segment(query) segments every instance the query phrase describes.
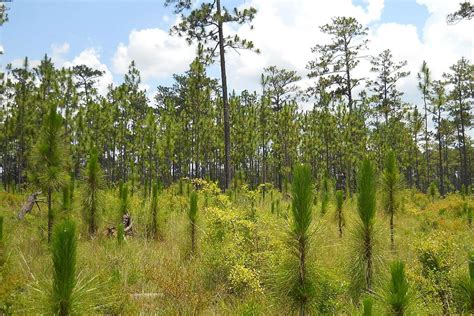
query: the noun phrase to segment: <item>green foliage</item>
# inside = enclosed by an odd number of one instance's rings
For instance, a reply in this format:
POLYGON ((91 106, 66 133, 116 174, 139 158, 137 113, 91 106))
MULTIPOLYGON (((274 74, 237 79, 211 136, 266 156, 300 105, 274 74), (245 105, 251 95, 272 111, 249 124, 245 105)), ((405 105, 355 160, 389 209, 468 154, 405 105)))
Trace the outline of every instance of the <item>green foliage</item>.
POLYGON ((391 272, 391 278, 385 294, 386 295, 385 299, 387 307, 389 314, 394 315, 403 315, 407 314, 410 303, 410 299, 409 286, 405 273, 405 266, 403 262, 399 261, 396 261, 392 263, 390 270, 391 272))
POLYGON ((240 295, 248 293, 256 297, 263 292, 261 271, 259 270, 262 256, 262 248, 265 244, 258 234, 258 225, 254 222, 246 217, 245 211, 226 204, 226 208, 210 207, 206 211, 209 216, 209 226, 207 230, 206 239, 202 244, 203 249, 202 253, 205 253, 206 273, 205 282, 212 286, 229 288, 234 292, 240 295), (256 247, 257 243, 262 247, 256 247))
POLYGON ((63 187, 67 182, 67 175, 66 171, 67 163, 67 157, 62 139, 62 119, 61 115, 57 113, 57 106, 52 102, 49 107, 48 112, 45 116, 38 140, 33 150, 32 157, 32 174, 33 180, 47 193, 48 213, 48 242, 51 238, 54 215, 54 211, 52 205, 52 196, 53 192, 58 190, 63 187))
POLYGON ((0 215, 0 242, 2 242, 3 238, 3 227, 4 217, 0 215))
POLYGON ((82 203, 83 207, 83 212, 84 218, 88 226, 89 235, 92 237, 96 234, 98 224, 99 212, 99 206, 101 199, 102 177, 103 177, 102 172, 98 158, 98 152, 96 148, 93 148, 90 153, 89 159, 86 166, 85 175, 85 183, 86 181, 84 196, 82 203))
POLYGON ((311 275, 311 264, 307 260, 308 255, 311 248, 310 233, 310 228, 312 220, 312 204, 313 196, 311 170, 309 165, 297 165, 294 170, 294 176, 292 186, 292 207, 291 211, 292 217, 290 237, 292 241, 291 246, 293 247, 291 251, 294 255, 295 264, 293 270, 288 272, 292 273, 293 283, 288 290, 288 294, 294 307, 300 311, 300 315, 304 314, 310 307, 313 302, 315 295, 315 285, 311 275))
POLYGON ((371 161, 366 158, 363 162, 359 171, 358 180, 358 191, 357 208, 360 219, 365 228, 372 226, 375 214, 376 208, 376 197, 375 172, 371 161))
POLYGON ((376 201, 375 174, 373 165, 370 160, 365 159, 362 163, 359 169, 358 180, 357 184, 358 188, 357 208, 359 217, 359 220, 356 225, 353 235, 353 244, 351 248, 352 252, 350 264, 351 288, 352 295, 357 299, 362 291, 371 291, 373 286, 374 271, 377 269, 377 262, 376 258, 377 252, 377 241, 375 236, 374 223, 374 219, 376 207, 376 201))
POLYGON ((70 315, 73 303, 73 291, 76 284, 76 254, 77 242, 75 232, 75 226, 74 222, 67 220, 55 227, 52 244, 53 272, 53 284, 51 300, 52 310, 52 314, 65 315, 70 315))
POLYGON ((418 242, 415 246, 415 250, 420 266, 421 274, 416 276, 416 283, 422 295, 430 296, 437 300, 442 308, 442 313, 446 314, 450 312, 452 285, 450 279, 451 270, 455 265, 455 261, 453 256, 453 252, 456 248, 456 244, 451 235, 437 231, 430 234, 418 242))

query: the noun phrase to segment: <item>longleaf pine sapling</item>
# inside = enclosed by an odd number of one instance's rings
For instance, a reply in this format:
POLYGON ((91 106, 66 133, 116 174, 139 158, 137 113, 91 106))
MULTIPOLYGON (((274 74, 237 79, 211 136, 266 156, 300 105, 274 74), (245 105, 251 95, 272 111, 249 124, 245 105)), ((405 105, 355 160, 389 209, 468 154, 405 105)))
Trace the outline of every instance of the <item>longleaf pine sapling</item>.
POLYGON ((38 140, 33 150, 32 158, 33 170, 33 178, 47 194, 48 218, 48 243, 51 239, 54 218, 53 199, 53 193, 63 187, 67 182, 68 175, 66 171, 67 163, 66 154, 64 150, 65 146, 62 142, 62 129, 63 125, 61 116, 57 111, 57 107, 52 102, 45 116, 38 140))
POLYGON ((390 270, 391 274, 391 278, 387 287, 385 300, 387 306, 387 310, 390 315, 406 315, 408 312, 411 297, 410 296, 409 288, 409 284, 406 278, 405 271, 405 264, 401 261, 396 261, 392 263, 390 270))
POLYGON ((292 187, 292 203, 291 212, 292 218, 290 236, 291 244, 294 248, 290 251, 294 256, 295 261, 294 270, 289 272, 292 274, 292 285, 288 292, 294 306, 298 308, 300 315, 305 315, 313 302, 315 295, 315 287, 313 278, 311 272, 311 262, 307 260, 311 246, 311 234, 313 189, 310 165, 303 164, 295 166, 292 187))
POLYGON ((73 293, 76 282, 76 254, 77 242, 75 232, 76 227, 73 221, 67 220, 55 227, 52 245, 53 271, 53 286, 51 294, 52 310, 52 314, 65 316, 71 314, 73 303, 73 293))
POLYGON ((97 231, 98 219, 99 204, 101 200, 100 193, 101 195, 102 181, 102 172, 99 161, 99 157, 97 149, 93 148, 90 153, 89 159, 86 166, 85 175, 85 195, 83 199, 84 217, 88 226, 88 230, 90 237, 94 237, 97 231))
POLYGON ((370 160, 365 159, 362 163, 359 169, 357 187, 358 194, 357 203, 357 211, 359 218, 354 234, 353 256, 350 264, 351 274, 351 286, 353 294, 356 298, 360 295, 361 291, 372 292, 374 272, 375 241, 374 220, 376 208, 376 184, 374 167, 370 160))

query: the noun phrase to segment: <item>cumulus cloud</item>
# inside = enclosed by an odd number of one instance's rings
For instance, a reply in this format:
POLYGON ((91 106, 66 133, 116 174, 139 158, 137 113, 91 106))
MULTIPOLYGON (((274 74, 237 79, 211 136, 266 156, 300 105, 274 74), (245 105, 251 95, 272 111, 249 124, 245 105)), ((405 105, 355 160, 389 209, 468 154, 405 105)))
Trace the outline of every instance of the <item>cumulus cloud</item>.
POLYGON ((144 80, 155 79, 162 79, 171 76, 172 74, 182 72, 186 70, 194 57, 196 50, 194 46, 189 46, 184 39, 174 36, 169 35, 167 31, 157 28, 152 29, 134 30, 131 31, 127 44, 120 43, 112 60, 114 73, 122 74, 126 73, 130 62, 134 60, 137 67, 140 70, 144 80))
MULTIPOLYGON (((453 26, 447 25, 445 19, 447 14, 455 11, 458 5, 457 1, 435 0, 415 0, 418 4, 426 7, 429 15, 422 30, 417 30, 416 25, 393 23, 384 23, 380 20, 384 6, 384 0, 366 0, 364 6, 355 5, 349 0, 334 0, 325 2, 323 7, 319 1, 309 0, 300 0, 297 5, 292 0, 248 0, 243 6, 253 5, 258 11, 253 24, 255 27, 252 31, 247 25, 235 30, 244 37, 253 40, 255 44, 262 52, 261 56, 246 52, 241 55, 230 53, 228 57, 229 80, 230 86, 238 90, 245 89, 258 89, 259 75, 264 67, 271 65, 297 70, 304 78, 307 74, 305 67, 308 61, 314 57, 310 50, 316 44, 323 44, 328 39, 319 31, 319 26, 329 22, 332 16, 353 16, 366 25, 370 25, 368 54, 376 55, 385 49, 391 49, 395 60, 408 60, 407 69, 412 73, 409 77, 400 81, 399 88, 405 92, 406 99, 411 102, 419 102, 420 98, 417 88, 416 74, 419 70, 423 59, 427 61, 435 78, 440 78, 443 72, 448 71, 450 66, 463 56, 472 58, 472 21, 465 21, 453 26)), ((361 63, 356 75, 370 77, 368 61, 361 63)), ((308 85, 308 80, 303 80, 302 85, 308 85)))

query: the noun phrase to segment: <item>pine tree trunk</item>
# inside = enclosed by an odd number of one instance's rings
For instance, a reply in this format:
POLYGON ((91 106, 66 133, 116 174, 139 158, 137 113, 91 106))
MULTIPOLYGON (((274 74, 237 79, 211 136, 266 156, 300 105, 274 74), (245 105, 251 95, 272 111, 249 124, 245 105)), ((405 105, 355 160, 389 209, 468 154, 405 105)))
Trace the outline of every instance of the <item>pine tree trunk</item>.
POLYGON ((224 168, 224 190, 227 190, 229 186, 231 177, 230 172, 230 125, 229 108, 227 88, 226 68, 225 61, 225 51, 224 44, 223 23, 221 18, 221 5, 220 0, 216 0, 217 10, 217 14, 219 18, 218 26, 219 40, 220 60, 220 64, 222 87, 222 94, 224 113, 224 143, 225 147, 224 168))

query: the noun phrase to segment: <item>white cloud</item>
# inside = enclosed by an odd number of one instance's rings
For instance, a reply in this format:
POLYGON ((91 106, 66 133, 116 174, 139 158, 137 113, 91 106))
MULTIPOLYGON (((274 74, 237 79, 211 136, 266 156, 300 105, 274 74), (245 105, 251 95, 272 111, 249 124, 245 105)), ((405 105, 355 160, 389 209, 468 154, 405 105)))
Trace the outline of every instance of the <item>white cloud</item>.
POLYGON ((52 44, 51 47, 51 58, 54 63, 58 66, 62 66, 66 61, 63 56, 63 55, 68 53, 70 49, 70 47, 69 43, 65 42, 61 44, 52 44))
MULTIPOLYGON (((369 49, 367 54, 375 55, 387 48, 391 49, 395 60, 408 60, 407 69, 412 73, 409 77, 400 81, 400 89, 405 92, 406 100, 420 104, 420 96, 417 90, 416 74, 421 66, 422 61, 426 60, 435 78, 440 78, 443 72, 448 71, 450 66, 463 56, 473 59, 472 21, 465 21, 453 26, 446 24, 446 15, 456 10, 459 2, 442 0, 416 0, 418 4, 426 6, 429 14, 422 30, 417 30, 415 25, 394 23, 384 23, 380 20, 384 5, 384 0, 366 0, 365 8, 353 4, 350 0, 337 0, 325 1, 321 6, 321 1, 309 0, 299 0, 297 6, 293 0, 248 0, 244 6, 250 5, 259 10, 253 23, 255 27, 253 31, 247 26, 242 26, 237 31, 245 38, 251 39, 262 52, 260 57, 247 52, 240 55, 230 52, 228 56, 229 86, 237 90, 246 89, 259 89, 259 75, 266 66, 273 65, 298 71, 304 78, 307 74, 305 67, 308 61, 314 57, 310 50, 316 44, 323 44, 327 38, 319 31, 319 26, 329 22, 332 16, 354 16, 363 24, 371 23, 369 49)), ((365 77, 370 76, 368 62, 362 62, 356 74, 365 77)), ((304 85, 309 84, 306 79, 304 85)))
POLYGON ((151 29, 132 30, 129 36, 128 44, 120 43, 112 60, 113 68, 114 72, 121 74, 126 73, 130 62, 134 60, 137 67, 140 71, 144 80, 155 79, 162 79, 171 76, 172 74, 185 71, 188 67, 195 55, 195 47, 187 44, 185 40, 176 36, 171 36, 168 32, 158 28, 151 29))
POLYGON ((251 30, 246 24, 238 29, 243 38, 251 39, 262 52, 262 56, 256 56, 246 51, 240 55, 230 52, 228 59, 229 63, 229 84, 237 89, 253 89, 258 88, 259 76, 265 66, 273 65, 298 71, 304 78, 306 75, 305 65, 313 58, 311 47, 326 40, 326 36, 320 32, 319 27, 324 24, 329 23, 334 16, 352 16, 365 24, 377 21, 380 19, 384 5, 384 0, 365 0, 367 6, 363 7, 352 4, 351 0, 337 0, 325 1, 323 6, 322 1, 308 0, 299 0, 297 6, 293 0, 248 0, 243 6, 254 6, 258 11, 253 24, 255 29, 251 30))

